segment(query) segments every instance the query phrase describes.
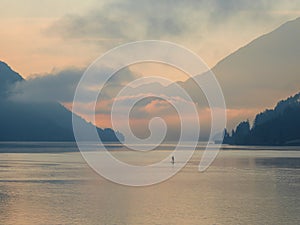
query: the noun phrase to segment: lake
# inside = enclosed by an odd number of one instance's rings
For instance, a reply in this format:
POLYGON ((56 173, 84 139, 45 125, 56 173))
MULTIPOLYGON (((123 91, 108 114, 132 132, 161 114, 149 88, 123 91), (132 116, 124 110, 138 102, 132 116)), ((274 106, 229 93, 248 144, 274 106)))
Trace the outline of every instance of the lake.
MULTIPOLYGON (((202 173, 198 173, 198 165, 203 151, 201 145, 184 169, 168 180, 159 184, 146 187, 129 187, 116 184, 101 177, 90 168, 76 149, 74 143, 0 143, 0 224, 15 224, 109 224, 141 224, 186 224, 204 225, 223 224, 264 225, 289 224, 294 225, 300 223, 300 147, 279 148, 267 147, 247 147, 225 146, 209 169, 202 173)), ((169 146, 162 146, 146 157, 111 146, 113 156, 135 163, 153 161, 170 153, 169 146)))

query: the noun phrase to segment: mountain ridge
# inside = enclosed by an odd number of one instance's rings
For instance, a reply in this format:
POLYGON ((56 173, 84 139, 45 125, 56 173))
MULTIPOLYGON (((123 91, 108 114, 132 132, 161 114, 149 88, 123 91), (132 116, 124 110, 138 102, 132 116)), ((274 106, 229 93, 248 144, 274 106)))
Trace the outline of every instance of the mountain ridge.
POLYGON ((224 143, 234 145, 277 145, 275 146, 292 145, 299 146, 300 144, 300 92, 284 100, 279 101, 276 106, 272 109, 268 109, 256 115, 252 128, 250 125, 249 121, 243 121, 229 134, 227 130, 225 130, 224 137, 224 143))
MULTIPOLYGON (((41 102, 19 101, 14 101, 9 98, 11 96, 14 85, 18 82, 26 82, 21 75, 14 71, 5 63, 0 61, 0 103, 1 107, 0 116, 0 141, 75 141, 72 123, 72 112, 67 109, 59 103, 51 101, 41 102)), ((122 141, 125 137, 120 133, 108 128, 103 129, 96 127, 98 133, 100 138, 103 142, 119 142, 119 137, 122 141)), ((94 127, 92 124, 87 122, 75 114, 74 119, 81 123, 85 128, 94 127)), ((89 140, 87 136, 87 141, 95 141, 93 140, 89 140)))
MULTIPOLYGON (((298 60, 300 57, 300 17, 294 20, 290 21, 283 24, 276 29, 257 38, 219 61, 211 70, 215 75, 223 91, 227 106, 232 109, 247 108, 261 108, 270 107, 283 97, 300 91, 298 85, 300 82, 300 68, 298 60), (272 82, 275 78, 278 82, 272 82)), ((199 102, 203 101, 203 97, 199 98, 195 93, 199 93, 198 89, 192 80, 197 79, 201 80, 200 76, 206 73, 197 75, 193 79, 190 78, 183 82, 182 86, 199 102)))
POLYGON ((0 97, 4 98, 9 96, 11 93, 10 94, 11 88, 10 88, 15 82, 19 82, 24 81, 24 80, 20 74, 16 72, 4 62, 2 61, 0 61, 0 97))

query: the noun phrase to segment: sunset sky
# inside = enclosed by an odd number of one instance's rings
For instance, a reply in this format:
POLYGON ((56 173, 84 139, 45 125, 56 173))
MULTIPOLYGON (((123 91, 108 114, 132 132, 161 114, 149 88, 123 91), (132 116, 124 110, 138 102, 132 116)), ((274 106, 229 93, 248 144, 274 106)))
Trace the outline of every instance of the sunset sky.
MULTIPOLYGON (((16 0, 0 0, 0 34, 1 38, 0 47, 1 56, 0 60, 5 62, 27 79, 34 78, 32 83, 27 84, 33 92, 27 92, 28 98, 56 96, 56 100, 64 103, 67 107, 71 108, 72 96, 67 96, 65 87, 70 85, 69 73, 75 78, 70 82, 73 87, 85 68, 94 60, 110 49, 124 43, 142 40, 161 40, 170 41, 184 46, 196 53, 211 67, 228 55, 260 36, 273 30, 282 24, 300 16, 300 0, 258 0, 254 1, 246 0, 213 0, 209 1, 199 0, 183 1, 179 0, 171 1, 125 0, 100 1, 94 0, 28 0, 24 1, 16 0), (55 94, 45 91, 44 81, 48 82, 46 86, 52 85, 57 89, 55 94), (39 86, 46 95, 37 94, 39 86), (54 78, 50 76, 54 74, 61 76, 54 78), (35 78, 48 76, 43 80, 35 78), (55 85, 57 81, 61 86, 55 85)), ((141 66, 132 66, 128 75, 137 74, 139 76, 163 73, 174 81, 186 80, 186 75, 176 69, 148 64, 141 66)), ((228 109, 228 118, 231 122, 229 126, 231 129, 240 119, 251 118, 262 109, 275 103, 274 100, 259 106, 247 107, 242 106, 228 109)), ((108 115, 99 113, 99 126, 109 126, 109 120, 108 115)), ((140 124, 148 124, 136 118, 135 123, 140 124)), ((148 107, 154 107, 157 102, 153 101, 148 107)), ((90 116, 82 114, 86 119, 90 116)))
POLYGON ((300 2, 296 0, 263 0, 249 1, 245 0, 239 1, 232 0, 226 1, 219 0, 205 1, 160 1, 128 0, 124 1, 118 0, 107 1, 87 0, 83 1, 79 0, 29 0, 25 1, 15 0, 0 0, 0 7, 1 43, 0 41, 1 60, 6 62, 25 77, 35 76, 57 70, 61 70, 67 67, 83 67, 90 64, 94 59, 106 51, 120 44, 138 40, 155 39, 171 41, 185 46, 198 54, 209 66, 213 66, 222 58, 261 35, 274 29, 283 23, 299 16, 300 12, 300 2))

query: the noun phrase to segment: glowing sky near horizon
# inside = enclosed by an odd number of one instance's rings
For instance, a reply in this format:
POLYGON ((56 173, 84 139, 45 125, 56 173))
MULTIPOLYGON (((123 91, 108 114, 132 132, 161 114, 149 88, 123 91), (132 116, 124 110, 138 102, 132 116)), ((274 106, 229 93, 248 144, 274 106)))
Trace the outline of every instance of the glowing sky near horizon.
MULTIPOLYGON (((104 53, 114 47, 128 42, 153 39, 169 41, 182 45, 199 55, 210 68, 225 57, 258 37, 275 29, 284 23, 300 16, 300 1, 296 0, 239 0, 193 0, 189 1, 175 0, 158 1, 140 0, 113 0, 109 1, 87 0, 25 0, 0 0, 0 34, 1 38, 0 47, 0 60, 6 62, 16 71, 26 78, 30 78, 48 75, 58 74, 68 68, 84 68, 104 53)), ((187 76, 183 73, 174 69, 156 65, 130 66, 133 73, 143 76, 163 74, 175 81, 186 80, 187 76)), ((253 119, 254 115, 265 108, 272 106, 275 101, 249 108, 243 106, 228 109, 229 128, 234 127, 238 122, 247 118, 253 119)), ((106 114, 98 114, 99 120, 99 126, 104 127, 110 124, 106 114)), ((61 92, 57 91, 56 95, 66 90, 62 79, 54 82, 60 83, 61 92)), ((66 101, 62 100, 70 109, 70 98, 66 101)), ((140 121, 136 119, 135 121, 145 125, 148 121, 140 121)), ((88 115, 81 114, 85 119, 89 119, 88 115)), ((74 73, 79 77, 81 70, 74 73)), ((32 84, 39 83, 44 83, 38 80, 32 84)), ((33 98, 37 95, 35 93, 29 97, 33 98)), ((58 89, 58 85, 54 87, 58 89)))
MULTIPOLYGON (((107 1, 88 0, 84 1, 76 0, 54 0, 50 1, 34 0, 21 1, 17 0, 0 0, 0 32, 1 40, 0 44, 1 60, 6 62, 25 77, 36 76, 56 70, 61 70, 67 67, 84 67, 88 65, 96 58, 111 48, 120 44, 138 40, 151 39, 167 40, 183 45, 195 52, 211 67, 226 56, 257 37, 274 29, 288 20, 294 19, 300 15, 300 2, 295 0, 281 1, 262 0, 252 1, 224 1, 220 0, 206 1, 191 1, 183 3, 182 1, 137 1, 131 0, 121 1, 117 0, 107 1)), ((178 75, 175 79, 181 80, 185 79, 178 75)))

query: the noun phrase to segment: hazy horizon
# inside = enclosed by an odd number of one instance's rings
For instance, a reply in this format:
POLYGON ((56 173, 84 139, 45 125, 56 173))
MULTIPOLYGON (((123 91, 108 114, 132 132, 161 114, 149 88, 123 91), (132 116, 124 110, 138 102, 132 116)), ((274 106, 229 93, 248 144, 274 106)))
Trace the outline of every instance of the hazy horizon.
MULTIPOLYGON (((87 66, 94 60, 113 47, 130 42, 151 39, 171 41, 184 46, 199 55, 210 68, 214 66, 228 56, 258 38, 276 29, 286 22, 298 18, 300 14, 300 3, 296 1, 282 1, 260 0, 253 3, 249 1, 228 1, 224 2, 220 0, 206 1, 192 1, 185 3, 178 1, 166 1, 159 3, 150 3, 146 1, 97 1, 91 0, 82 2, 69 0, 42 2, 34 0, 23 2, 3 0, 0 4, 0 23, 2 27, 0 49, 2 53, 1 60, 7 63, 25 78, 29 80, 28 84, 18 87, 17 91, 24 91, 23 99, 35 101, 37 97, 41 101, 50 99, 60 102, 70 110, 74 90, 79 79, 87 66), (60 91, 56 93, 51 93, 50 85, 60 91)), ((262 74, 249 78, 254 70, 244 74, 242 80, 236 79, 242 74, 222 74, 223 68, 219 74, 217 66, 216 76, 221 82, 227 106, 228 120, 228 128, 232 129, 242 120, 248 119, 253 120, 255 115, 267 108, 273 107, 279 100, 284 99, 296 93, 297 89, 296 84, 298 80, 292 80, 298 70, 287 70, 291 83, 286 83, 277 77, 273 79, 271 85, 266 85, 264 80, 258 81, 262 74), (239 94, 230 94, 231 90, 238 87, 242 87, 239 94), (248 87, 243 87, 243 80, 248 81, 248 87), (251 94, 256 97, 251 100, 251 94), (258 96, 263 97, 256 101, 258 96)), ((157 64, 144 63, 140 65, 131 66, 120 75, 121 79, 116 79, 112 82, 112 86, 121 86, 138 77, 145 77, 153 75, 163 76, 173 81, 186 81, 188 76, 184 73, 171 67, 157 64)), ((96 125, 100 127, 111 127, 110 119, 106 108, 114 98, 101 103, 102 110, 96 116, 96 125)), ((150 109, 164 114, 170 111, 161 101, 154 101, 143 109, 145 118, 150 109)), ((209 120, 209 110, 204 102, 199 111, 204 121, 209 120)), ((141 121, 140 115, 131 119, 136 127, 147 126, 148 120, 141 121)), ((93 121, 87 112, 88 103, 79 114, 89 121, 93 121)), ((206 136, 209 131, 209 123, 204 123, 202 126, 206 136)), ((147 131, 137 130, 143 136, 147 136, 147 131)), ((173 115, 165 120, 175 120, 173 115)), ((264 65, 257 65, 262 71, 264 65)), ((288 49, 290 43, 285 43, 288 49)), ((230 72, 235 65, 231 65, 230 72)), ((177 96, 176 92, 170 95, 177 96)))

